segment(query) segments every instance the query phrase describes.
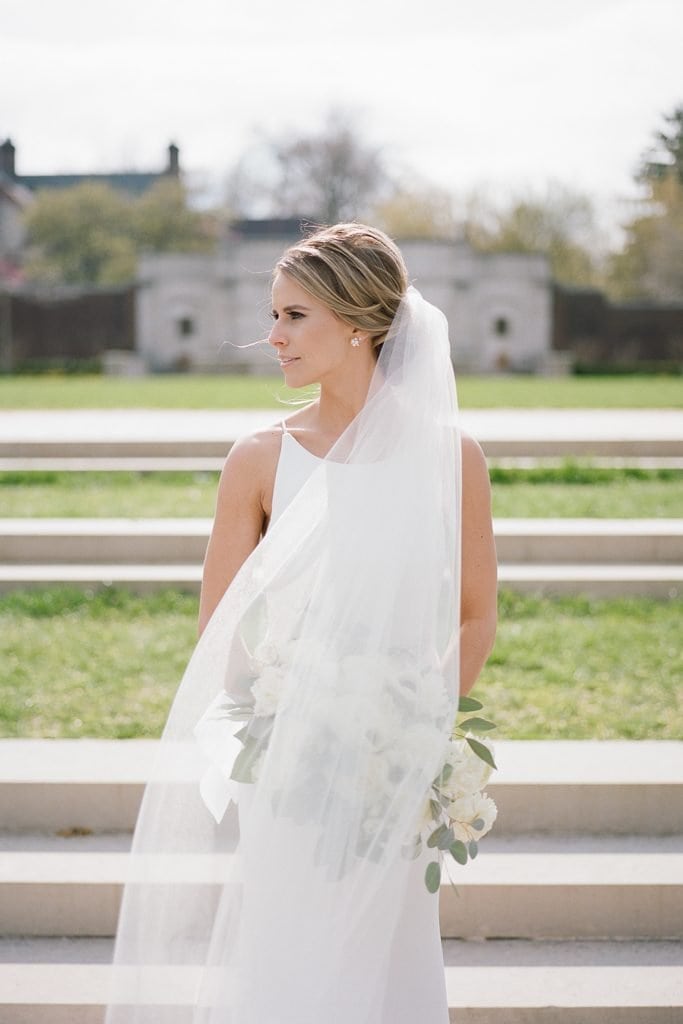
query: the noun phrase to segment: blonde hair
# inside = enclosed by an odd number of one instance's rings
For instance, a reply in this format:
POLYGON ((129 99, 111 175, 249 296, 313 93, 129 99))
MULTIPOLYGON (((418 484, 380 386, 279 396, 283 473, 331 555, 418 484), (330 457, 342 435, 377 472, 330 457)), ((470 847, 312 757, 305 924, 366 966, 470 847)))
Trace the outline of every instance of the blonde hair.
POLYGON ((383 342, 409 284, 408 273, 402 256, 396 244, 381 230, 358 223, 343 223, 332 226, 317 228, 300 242, 287 249, 274 268, 273 274, 284 272, 309 293, 333 311, 342 321, 369 334, 374 354, 378 356, 383 342))

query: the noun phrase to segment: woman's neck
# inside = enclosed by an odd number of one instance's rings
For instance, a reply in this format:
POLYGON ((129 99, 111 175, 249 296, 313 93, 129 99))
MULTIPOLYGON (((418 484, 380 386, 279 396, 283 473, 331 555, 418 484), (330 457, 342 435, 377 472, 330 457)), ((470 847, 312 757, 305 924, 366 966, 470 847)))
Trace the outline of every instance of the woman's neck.
POLYGON ((364 363, 350 376, 346 374, 343 380, 321 381, 320 395, 316 401, 316 414, 317 426, 321 434, 327 437, 338 438, 362 409, 366 401, 375 364, 374 356, 372 364, 364 363))

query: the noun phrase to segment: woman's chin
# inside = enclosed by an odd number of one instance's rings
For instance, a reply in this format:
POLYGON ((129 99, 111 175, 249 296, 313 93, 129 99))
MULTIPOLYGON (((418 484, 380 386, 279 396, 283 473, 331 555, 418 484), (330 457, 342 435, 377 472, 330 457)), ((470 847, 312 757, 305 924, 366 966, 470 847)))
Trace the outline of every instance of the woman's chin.
POLYGON ((286 372, 286 369, 283 373, 283 382, 285 386, 291 389, 299 389, 319 383, 317 378, 310 378, 300 371, 286 372))

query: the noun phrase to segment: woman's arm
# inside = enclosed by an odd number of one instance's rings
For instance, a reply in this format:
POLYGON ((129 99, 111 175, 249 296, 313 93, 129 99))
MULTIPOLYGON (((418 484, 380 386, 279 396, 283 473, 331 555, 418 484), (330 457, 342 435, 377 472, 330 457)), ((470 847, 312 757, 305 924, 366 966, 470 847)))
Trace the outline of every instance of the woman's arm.
POLYGON ((497 563, 492 521, 490 480, 485 456, 479 444, 467 434, 463 434, 461 443, 462 459, 462 546, 461 623, 459 640, 460 656, 460 693, 463 697, 472 689, 494 645, 497 622, 497 563))
POLYGON ((223 467, 219 481, 213 525, 205 555, 199 607, 198 635, 201 635, 212 614, 240 567, 259 542, 265 517, 262 499, 262 486, 263 446, 256 437, 250 436, 236 441, 231 448, 223 467))

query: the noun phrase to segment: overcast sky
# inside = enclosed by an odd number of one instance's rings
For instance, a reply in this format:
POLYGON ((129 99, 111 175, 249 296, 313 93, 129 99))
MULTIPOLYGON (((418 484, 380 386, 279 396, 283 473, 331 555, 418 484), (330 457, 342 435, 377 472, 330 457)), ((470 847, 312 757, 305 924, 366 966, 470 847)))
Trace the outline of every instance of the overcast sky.
POLYGON ((219 190, 229 167, 253 140, 255 130, 304 132, 317 128, 332 103, 354 111, 365 140, 384 145, 391 167, 413 168, 424 177, 464 194, 478 186, 500 191, 561 181, 593 194, 606 211, 618 198, 633 194, 632 173, 662 114, 683 100, 683 0, 491 0, 479 4, 451 0, 195 0, 185 3, 169 0, 0 0, 0 139, 9 135, 17 147, 18 173, 161 168, 171 138, 180 145, 182 165, 194 180, 219 190))

